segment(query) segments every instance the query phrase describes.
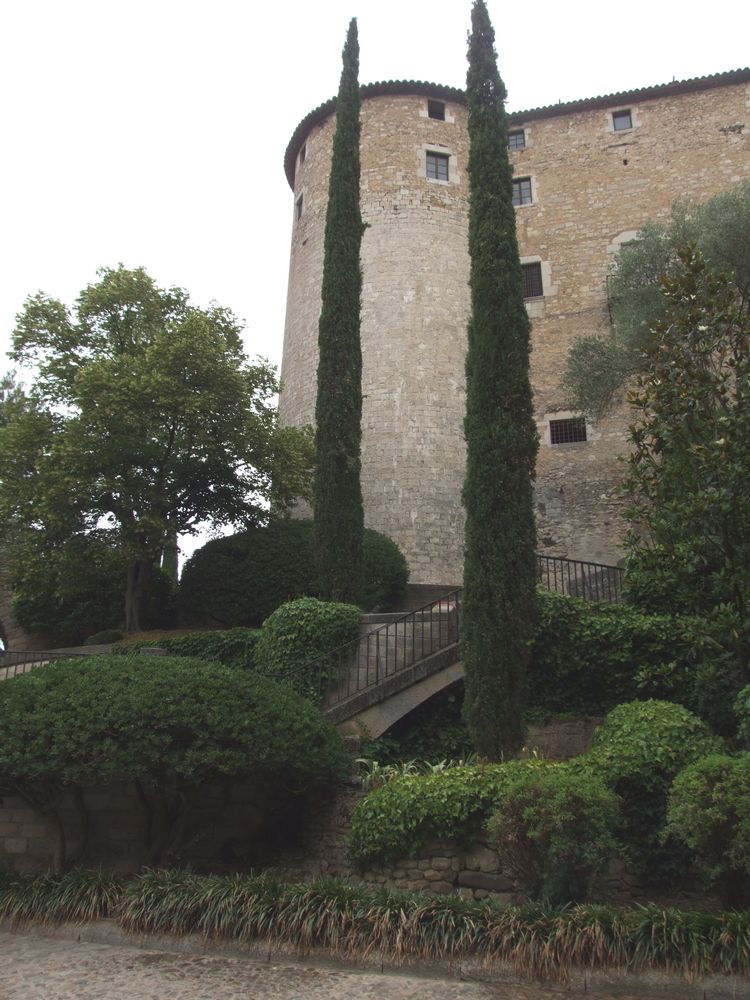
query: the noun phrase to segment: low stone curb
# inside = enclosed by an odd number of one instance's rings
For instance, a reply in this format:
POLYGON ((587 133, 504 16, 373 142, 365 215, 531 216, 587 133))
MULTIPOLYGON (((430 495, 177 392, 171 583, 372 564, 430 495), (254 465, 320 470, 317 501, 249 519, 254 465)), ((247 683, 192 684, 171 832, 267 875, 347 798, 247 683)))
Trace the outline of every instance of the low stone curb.
MULTIPOLYGON (((292 947, 259 941, 241 943, 230 941, 219 942, 208 940, 200 935, 143 934, 126 932, 110 918, 88 923, 68 923, 49 925, 36 923, 13 926, 9 919, 0 922, 0 931, 23 935, 114 946, 128 946, 145 950, 197 955, 233 956, 264 963, 299 963, 357 971, 367 970, 389 974, 406 973, 425 977, 524 986, 531 984, 504 965, 488 969, 475 961, 405 961, 399 964, 375 955, 358 961, 336 959, 323 949, 314 949, 302 955, 292 947)), ((742 977, 713 975, 691 981, 686 980, 677 975, 659 971, 631 972, 612 971, 606 972, 574 968, 569 981, 564 983, 548 980, 542 982, 570 996, 606 994, 631 998, 684 1000, 750 1000, 750 981, 742 977)))

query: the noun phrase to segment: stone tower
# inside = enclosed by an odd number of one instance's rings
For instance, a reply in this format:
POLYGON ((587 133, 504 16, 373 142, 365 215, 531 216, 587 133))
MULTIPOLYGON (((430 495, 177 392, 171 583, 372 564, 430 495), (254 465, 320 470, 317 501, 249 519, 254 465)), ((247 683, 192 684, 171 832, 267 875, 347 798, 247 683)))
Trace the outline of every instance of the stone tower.
MULTIPOLYGON (((750 69, 513 114, 509 139, 514 168, 514 197, 528 311, 532 319, 532 380, 540 439, 536 499, 540 552, 611 563, 619 559, 618 453, 625 451, 625 409, 594 425, 567 409, 559 381, 568 349, 577 336, 608 330, 606 278, 615 253, 650 218, 665 218, 675 197, 685 194, 702 201, 750 175, 750 69)), ((465 332, 469 305, 467 125, 463 91, 430 84, 397 82, 363 86, 361 153, 362 216, 367 225, 362 246, 363 291, 361 328, 363 369, 362 482, 366 524, 392 537, 407 555, 413 584, 458 585, 462 576, 464 443, 463 436, 465 332)), ((281 420, 289 424, 313 423, 315 409, 317 338, 329 167, 335 120, 334 100, 310 113, 296 129, 287 149, 285 167, 294 195, 294 215, 282 371, 281 420)))

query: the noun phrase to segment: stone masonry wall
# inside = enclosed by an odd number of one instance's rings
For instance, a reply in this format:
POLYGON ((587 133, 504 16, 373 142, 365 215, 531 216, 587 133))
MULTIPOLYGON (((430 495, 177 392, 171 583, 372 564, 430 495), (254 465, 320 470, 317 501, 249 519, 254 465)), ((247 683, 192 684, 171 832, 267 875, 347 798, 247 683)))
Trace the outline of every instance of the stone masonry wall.
MULTIPOLYGON (((632 112, 633 129, 614 132, 611 108, 595 108, 549 118, 514 116, 513 128, 525 128, 526 148, 511 151, 516 177, 531 177, 534 200, 516 211, 521 260, 542 262, 545 297, 527 303, 532 320, 532 379, 540 441, 536 497, 540 552, 613 563, 620 557, 619 453, 625 452, 626 409, 588 428, 586 443, 550 445, 549 420, 568 415, 560 379, 568 351, 576 337, 608 330, 606 276, 618 248, 649 219, 666 219, 673 201, 683 194, 702 201, 749 176, 750 91, 746 83, 735 84, 625 102, 632 112)), ((460 584, 462 575, 463 515, 460 498, 464 469, 463 423, 465 331, 469 305, 467 236, 468 200, 466 107, 447 101, 445 122, 427 118, 427 98, 412 94, 368 97, 362 107, 362 211, 367 227, 362 246, 363 288, 362 317, 363 378, 362 477, 366 524, 391 536, 407 554, 413 584, 460 584), (423 161, 428 149, 451 157, 448 181, 427 180, 423 161)), ((292 236, 280 410, 284 423, 313 423, 327 184, 335 116, 313 126, 306 138, 304 163, 297 157, 294 197, 303 207, 292 236)))

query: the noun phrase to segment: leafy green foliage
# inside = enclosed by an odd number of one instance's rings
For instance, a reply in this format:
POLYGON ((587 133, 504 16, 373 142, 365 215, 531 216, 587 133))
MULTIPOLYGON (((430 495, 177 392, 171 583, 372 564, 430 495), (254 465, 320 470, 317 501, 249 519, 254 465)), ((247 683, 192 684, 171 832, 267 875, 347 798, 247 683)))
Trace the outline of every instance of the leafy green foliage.
POLYGON ((674 780, 669 798, 666 831, 695 852, 697 863, 710 883, 718 887, 723 904, 729 907, 746 908, 750 903, 750 754, 744 753, 733 757, 717 754, 702 758, 679 773, 674 780))
POLYGON ((264 941, 307 954, 313 945, 337 957, 362 958, 376 951, 390 961, 418 960, 459 961, 472 958, 479 962, 507 964, 516 974, 536 978, 567 980, 575 966, 606 970, 664 969, 693 979, 711 973, 747 976, 750 972, 750 913, 692 913, 650 905, 627 909, 598 905, 553 908, 537 905, 503 906, 490 902, 375 889, 328 879, 306 884, 281 884, 266 876, 230 875, 200 875, 187 870, 148 870, 121 885, 117 879, 98 872, 70 873, 63 877, 15 878, 0 887, 0 912, 14 919, 86 920, 108 915, 130 933, 197 934, 216 941, 264 941), (92 904, 68 906, 66 899, 88 882, 92 904))
POLYGON ((333 142, 324 243, 324 255, 319 326, 316 410, 316 463, 314 489, 315 541, 321 596, 334 601, 358 602, 361 598, 364 518, 360 481, 361 417, 362 412, 360 318, 362 280, 360 258, 361 239, 364 229, 360 208, 360 134, 359 47, 356 20, 351 19, 342 58, 343 64, 336 107, 336 127, 333 142))
POLYGON ((353 812, 348 844, 351 857, 361 865, 418 855, 428 842, 435 839, 467 843, 476 835, 497 807, 503 791, 511 777, 520 771, 548 766, 536 760, 507 762, 502 764, 460 766, 423 775, 406 775, 394 778, 376 788, 358 803, 353 812))
POLYGON ((227 665, 250 669, 255 666, 255 650, 260 637, 260 630, 241 628, 200 632, 192 632, 186 635, 168 636, 145 640, 131 641, 113 649, 112 653, 131 655, 147 648, 162 648, 172 655, 217 662, 227 665))
POLYGON ((619 819, 617 798, 596 774, 563 764, 518 770, 505 785, 498 799, 497 808, 487 825, 491 843, 498 852, 501 870, 523 888, 532 899, 542 899, 555 904, 585 899, 589 893, 594 879, 604 871, 616 848, 614 834, 619 819))
POLYGON ((40 293, 26 301, 14 333, 14 359, 35 374, 34 387, 25 400, 14 400, 10 419, 0 427, 0 526, 11 543, 14 570, 33 559, 54 570, 55 588, 67 583, 65 567, 70 544, 98 531, 119 558, 127 630, 143 628, 150 576, 177 533, 196 533, 208 521, 221 524, 245 523, 265 516, 264 502, 270 498, 281 508, 304 489, 305 473, 312 461, 309 434, 289 428, 278 430, 272 403, 278 385, 267 363, 249 364, 244 356, 238 321, 229 311, 214 305, 205 310, 190 306, 184 289, 159 289, 144 271, 120 268, 100 270, 99 280, 82 291, 71 314, 63 304, 40 293))
MULTIPOLYGON (((259 625, 283 602, 302 596, 320 596, 312 522, 293 519, 279 519, 234 535, 210 541, 192 555, 184 567, 180 583, 179 598, 181 613, 188 622, 199 624, 213 623, 229 627, 259 625)), ((405 596, 408 571, 404 557, 397 545, 384 535, 366 528, 363 541, 364 563, 363 607, 367 610, 387 610, 398 604, 405 596)))
POLYGON ((474 0, 469 43, 467 85, 470 199, 469 236, 471 306, 466 363, 467 396, 465 426, 467 461, 463 498, 466 515, 466 534, 461 636, 466 688, 464 712, 477 752, 493 760, 515 752, 522 744, 526 670, 534 624, 536 567, 532 483, 538 443, 529 378, 530 325, 524 303, 512 194, 512 173, 507 151, 506 91, 497 69, 493 31, 484 0, 474 0))
POLYGON ((466 725, 462 717, 463 695, 463 683, 459 683, 433 696, 391 727, 386 734, 375 740, 366 740, 361 747, 362 755, 376 760, 382 764, 408 760, 418 760, 434 763, 449 759, 464 759, 472 753, 473 747, 466 725))
POLYGON ((730 276, 731 288, 744 310, 750 301, 750 183, 746 181, 700 205, 684 199, 673 205, 671 220, 665 224, 650 222, 643 227, 636 240, 623 247, 617 257, 608 282, 613 329, 605 335, 578 339, 570 353, 564 380, 571 406, 597 416, 603 414, 621 394, 624 385, 637 374, 647 370, 646 356, 653 348, 653 329, 665 317, 668 307, 660 282, 663 276, 673 280, 680 268, 677 248, 692 240, 711 267, 730 276))
POLYGON ((119 642, 123 637, 122 631, 114 630, 104 630, 88 636, 83 645, 91 645, 110 644, 119 642))
POLYGON ((705 724, 681 705, 654 700, 622 704, 609 713, 595 736, 591 750, 581 761, 584 766, 591 769, 621 798, 623 822, 620 833, 633 862, 652 880, 667 880, 678 871, 684 872, 686 858, 671 844, 661 844, 660 837, 665 820, 668 793, 673 779, 683 768, 708 754, 724 750, 723 740, 711 733, 705 724))
POLYGON ((63 660, 0 684, 0 781, 30 800, 37 785, 80 788, 124 779, 136 782, 153 811, 150 848, 152 859, 179 856, 189 834, 189 791, 204 783, 246 779, 303 792, 345 775, 349 759, 336 732, 315 708, 293 692, 256 675, 214 663, 180 657, 94 656, 79 660, 63 660))
POLYGON ((256 665, 259 671, 277 680, 289 683, 302 694, 318 702, 325 690, 326 682, 335 680, 339 666, 338 658, 327 659, 325 655, 357 639, 359 634, 360 610, 353 605, 320 601, 314 598, 302 598, 282 605, 264 622, 256 649, 256 665))

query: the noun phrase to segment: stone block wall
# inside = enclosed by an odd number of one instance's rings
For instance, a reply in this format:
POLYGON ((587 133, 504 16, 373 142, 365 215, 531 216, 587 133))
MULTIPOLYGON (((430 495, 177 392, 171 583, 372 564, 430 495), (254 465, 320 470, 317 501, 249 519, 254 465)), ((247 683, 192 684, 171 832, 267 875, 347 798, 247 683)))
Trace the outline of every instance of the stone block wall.
MULTIPOLYGON (((536 500, 540 552, 614 564, 620 557, 619 453, 625 452, 628 414, 623 405, 608 418, 588 425, 586 442, 551 445, 549 420, 570 416, 560 382, 568 351, 578 336, 608 332, 607 274, 621 244, 634 236, 647 219, 667 219, 673 200, 684 195, 703 201, 750 176, 750 72, 709 79, 512 115, 512 128, 525 130, 525 148, 511 150, 515 176, 531 178, 534 201, 515 210, 521 259, 541 263, 545 295, 527 302, 532 322, 531 374, 540 440, 536 500), (618 108, 630 108, 633 128, 615 132, 611 113, 618 108)), ((466 459, 463 436, 465 335, 469 306, 467 133, 465 105, 447 94, 444 122, 427 116, 427 95, 371 92, 362 103, 361 176, 362 213, 367 226, 363 241, 362 349, 363 357, 362 484, 367 525, 390 535, 407 555, 413 585, 458 585, 462 578, 463 514, 460 497, 466 459), (444 182, 425 177, 425 156, 429 150, 449 156, 449 177, 444 182)), ((292 238, 282 374, 281 419, 288 424, 313 422, 327 185, 335 115, 312 122, 295 153, 294 200, 303 204, 292 238)))

